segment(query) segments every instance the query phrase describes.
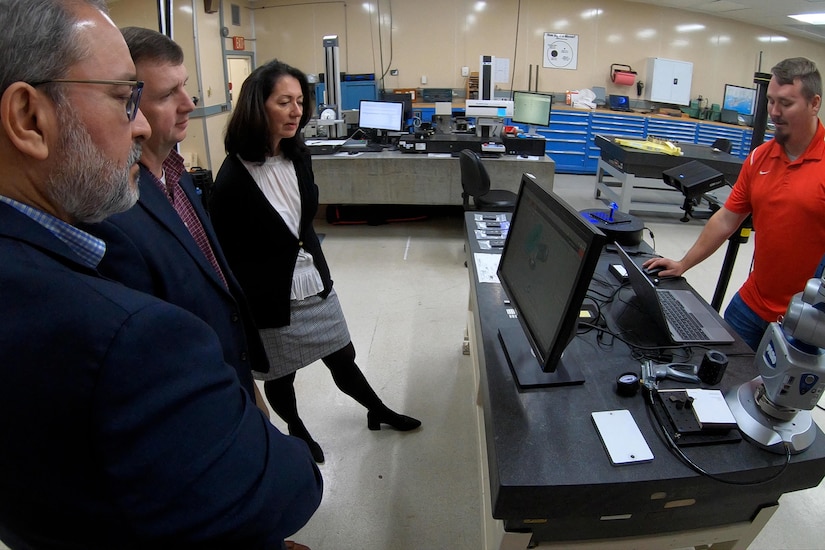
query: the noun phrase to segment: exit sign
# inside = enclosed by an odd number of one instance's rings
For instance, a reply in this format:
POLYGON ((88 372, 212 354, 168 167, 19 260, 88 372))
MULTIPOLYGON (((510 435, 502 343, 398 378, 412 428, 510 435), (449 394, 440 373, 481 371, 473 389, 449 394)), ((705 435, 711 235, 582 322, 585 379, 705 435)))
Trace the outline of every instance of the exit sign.
POLYGON ((244 50, 245 48, 245 41, 244 37, 240 36, 234 36, 232 37, 233 43, 233 50, 244 50))

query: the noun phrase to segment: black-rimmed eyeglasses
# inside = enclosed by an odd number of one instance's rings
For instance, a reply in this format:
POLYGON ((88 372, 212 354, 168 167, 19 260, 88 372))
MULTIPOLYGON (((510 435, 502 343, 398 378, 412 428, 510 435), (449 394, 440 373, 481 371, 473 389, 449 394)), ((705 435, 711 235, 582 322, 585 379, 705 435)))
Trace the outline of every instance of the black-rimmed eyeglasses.
POLYGON ((144 83, 143 81, 127 80, 91 80, 69 79, 52 79, 31 84, 34 86, 38 86, 51 83, 68 83, 91 84, 96 84, 120 86, 128 86, 132 87, 130 96, 126 104, 126 112, 129 122, 134 121, 137 113, 144 83))

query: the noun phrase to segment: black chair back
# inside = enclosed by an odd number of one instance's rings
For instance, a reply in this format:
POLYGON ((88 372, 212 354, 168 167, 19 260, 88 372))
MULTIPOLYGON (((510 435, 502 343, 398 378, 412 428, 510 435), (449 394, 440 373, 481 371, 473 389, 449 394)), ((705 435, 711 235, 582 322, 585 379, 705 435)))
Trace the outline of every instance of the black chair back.
POLYGON ((727 153, 731 153, 732 147, 732 143, 729 139, 723 138, 718 138, 712 143, 711 147, 718 149, 723 152, 727 153))
POLYGON ((462 194, 465 210, 470 209, 469 197, 477 198, 486 194, 490 191, 490 178, 478 154, 470 149, 463 149, 460 154, 460 162, 461 180, 463 192, 462 194))

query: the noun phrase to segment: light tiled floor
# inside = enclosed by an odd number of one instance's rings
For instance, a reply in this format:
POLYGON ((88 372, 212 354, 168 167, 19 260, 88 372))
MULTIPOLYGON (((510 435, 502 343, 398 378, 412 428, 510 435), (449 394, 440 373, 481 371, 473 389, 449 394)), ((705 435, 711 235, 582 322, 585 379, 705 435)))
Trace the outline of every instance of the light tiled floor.
MULTIPOLYGON (((324 247, 358 355, 358 363, 382 399, 392 408, 422 419, 423 428, 413 433, 367 430, 365 410, 335 388, 325 367, 319 362, 299 371, 296 382, 299 408, 309 430, 324 449, 327 461, 320 467, 326 483, 322 505, 307 525, 292 538, 317 550, 475 550, 482 549, 479 463, 470 357, 462 354, 469 288, 463 248, 463 218, 442 216, 419 222, 371 226, 360 225, 332 226, 318 220, 317 230, 325 234, 324 247)), ((756 550, 793 549, 825 549, 825 485, 783 496, 779 510, 751 547, 756 550)), ((703 222, 680 223, 678 215, 642 216, 655 237, 656 250, 667 257, 680 257, 697 237, 703 222)), ((594 176, 556 176, 555 190, 577 209, 604 207, 592 198, 594 176)), ((708 301, 712 298, 724 249, 686 274, 689 280, 708 301)), ((745 279, 754 245, 751 239, 740 251, 729 288, 734 289, 745 279)), ((817 409, 813 416, 825 426, 825 414, 817 409)), ((272 421, 283 430, 286 426, 272 413, 272 421)))

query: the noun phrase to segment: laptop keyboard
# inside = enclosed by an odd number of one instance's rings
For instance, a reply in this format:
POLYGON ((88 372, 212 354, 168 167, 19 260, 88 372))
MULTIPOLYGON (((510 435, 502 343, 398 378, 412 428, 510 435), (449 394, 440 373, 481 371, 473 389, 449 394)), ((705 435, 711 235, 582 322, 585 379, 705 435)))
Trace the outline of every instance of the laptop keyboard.
POLYGON ((669 292, 661 290, 657 292, 662 308, 667 319, 673 326, 678 334, 685 340, 702 341, 708 341, 709 337, 702 327, 700 323, 693 314, 688 312, 680 301, 669 292))

